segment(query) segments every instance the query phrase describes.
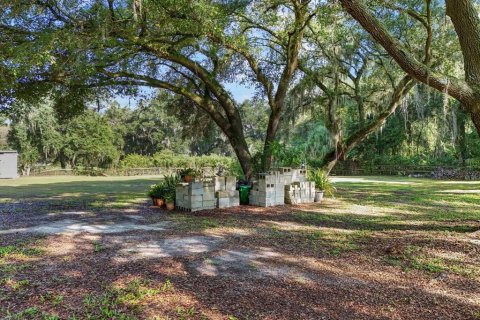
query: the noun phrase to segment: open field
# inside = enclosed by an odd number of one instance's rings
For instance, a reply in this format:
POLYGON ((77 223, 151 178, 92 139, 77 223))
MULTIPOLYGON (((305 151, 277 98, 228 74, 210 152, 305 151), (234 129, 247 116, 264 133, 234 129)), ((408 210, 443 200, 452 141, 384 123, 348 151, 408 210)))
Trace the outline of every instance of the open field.
POLYGON ((150 206, 144 190, 159 177, 41 177, 0 181, 0 318, 17 319, 480 319, 480 182, 461 182, 389 177, 336 177, 337 197, 318 204, 269 208, 243 207, 194 213, 167 212, 150 206))

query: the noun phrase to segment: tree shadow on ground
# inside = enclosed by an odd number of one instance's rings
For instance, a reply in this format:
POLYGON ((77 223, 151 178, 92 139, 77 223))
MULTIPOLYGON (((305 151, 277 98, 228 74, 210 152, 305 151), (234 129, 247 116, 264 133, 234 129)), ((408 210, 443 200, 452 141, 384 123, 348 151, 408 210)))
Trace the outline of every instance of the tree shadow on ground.
POLYGON ((73 237, 61 236, 49 236, 45 245, 52 245, 56 242, 62 243, 63 250, 51 250, 28 261, 30 268, 10 274, 17 282, 28 279, 30 284, 16 290, 2 288, 1 292, 3 309, 18 312, 34 306, 46 313, 57 314, 63 319, 74 315, 78 318, 86 318, 89 312, 95 319, 110 319, 109 314, 130 316, 139 319, 145 319, 154 315, 179 319, 226 319, 229 315, 242 319, 389 319, 397 317, 405 319, 472 319, 478 305, 464 299, 460 292, 446 294, 435 288, 430 288, 421 282, 412 286, 412 281, 400 283, 401 275, 395 274, 385 278, 385 269, 366 277, 362 266, 356 266, 358 272, 341 268, 353 266, 343 259, 318 260, 318 264, 301 256, 283 253, 276 256, 251 256, 246 253, 266 250, 263 244, 242 247, 226 238, 221 244, 202 252, 185 251, 181 254, 173 252, 161 257, 149 256, 137 258, 123 254, 123 241, 139 238, 142 243, 145 238, 160 240, 165 237, 158 233, 131 232, 105 235, 81 234, 73 237), (219 254, 233 251, 245 253, 248 260, 232 260, 222 269, 222 264, 216 260, 219 254), (197 267, 209 259, 220 272, 206 275, 197 267), (140 281, 143 291, 134 291, 111 289, 115 287, 128 288, 132 281, 140 281), (281 272, 271 272, 277 270, 295 270, 307 276, 301 279, 289 277, 281 272), (56 304, 54 299, 62 295, 62 301, 56 304), (170 283, 172 288, 165 290, 165 283, 170 283), (239 268, 242 263, 251 269, 239 268))
MULTIPOLYGON (((471 203, 473 193, 456 196, 441 219, 435 216, 444 190, 452 190, 451 186, 431 188, 420 183, 408 188, 373 186, 368 184, 340 186, 336 200, 328 200, 321 204, 267 208, 242 207, 193 213, 176 212, 168 213, 148 208, 144 193, 150 182, 140 179, 129 181, 119 189, 110 182, 97 182, 79 187, 77 182, 57 184, 44 194, 40 186, 22 194, 39 195, 32 198, 31 205, 23 207, 1 228, 66 219, 70 214, 64 210, 88 211, 84 221, 101 218, 114 224, 132 220, 125 215, 140 215, 146 220, 136 222, 142 224, 172 221, 172 228, 164 230, 129 230, 108 234, 78 233, 70 236, 54 235, 39 237, 34 234, 19 233, 0 236, 0 243, 22 247, 19 238, 27 247, 32 246, 28 239, 39 239, 43 252, 31 255, 13 254, 0 262, 0 269, 4 275, 0 289, 0 316, 8 311, 16 313, 35 307, 42 312, 66 318, 75 315, 79 318, 103 319, 120 318, 124 314, 140 320, 156 315, 177 319, 226 319, 230 316, 246 319, 474 319, 480 307, 472 299, 480 290, 478 278, 468 278, 447 270, 430 272, 428 262, 409 266, 419 268, 408 272, 382 258, 417 258, 404 255, 414 249, 442 249, 451 255, 470 256, 479 248, 467 243, 479 225, 475 210, 464 213, 466 203, 471 203), (145 201, 134 205, 134 210, 112 208, 110 199, 123 193, 145 201), (58 215, 48 215, 51 208, 32 210, 37 205, 52 202, 58 215), (98 207, 81 208, 82 197, 98 202, 98 207), (199 237, 207 237, 212 242, 202 243, 199 237), (61 207, 64 201, 72 201, 71 206, 61 207), (141 281, 132 289, 128 289, 134 281, 141 281), (368 212, 366 203, 375 208, 368 212)), ((0 218, 7 220, 11 203, 0 204, 0 218)), ((472 189, 469 185, 457 188, 467 191, 472 189)))

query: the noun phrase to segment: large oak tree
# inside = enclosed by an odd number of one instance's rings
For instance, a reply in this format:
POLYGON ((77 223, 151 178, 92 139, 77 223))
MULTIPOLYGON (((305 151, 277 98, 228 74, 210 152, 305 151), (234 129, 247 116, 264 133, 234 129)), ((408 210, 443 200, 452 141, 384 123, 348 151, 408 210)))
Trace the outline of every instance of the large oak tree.
POLYGON ((247 1, 157 1, 137 0, 129 1, 115 0, 88 2, 80 1, 62 2, 46 1, 18 1, 13 4, 2 4, 3 13, 0 17, 1 41, 16 50, 14 55, 11 50, 3 54, 7 62, 2 65, 7 69, 3 74, 15 80, 3 83, 7 93, 17 97, 44 92, 69 102, 85 100, 93 90, 143 86, 168 90, 188 99, 211 117, 228 139, 247 177, 253 173, 250 149, 246 142, 238 105, 226 86, 229 82, 245 82, 256 87, 259 95, 268 100, 270 112, 263 153, 264 170, 272 164, 270 146, 275 138, 289 85, 296 72, 304 30, 315 13, 312 0, 265 1, 260 3, 247 1))
MULTIPOLYGON (((376 16, 363 0, 339 0, 344 9, 380 44, 405 72, 417 80, 449 95, 458 100, 471 118, 480 135, 480 88, 479 84, 480 76, 480 23, 479 12, 473 0, 444 0, 444 7, 446 14, 451 20, 459 42, 464 64, 464 77, 458 77, 436 71, 429 61, 420 61, 395 37, 384 22, 376 16)), ((412 14, 422 18, 422 14, 416 13, 414 1, 410 1, 410 5, 396 5, 396 1, 380 1, 383 6, 393 10, 407 11, 412 14)), ((428 0, 427 3, 434 2, 438 5, 442 5, 442 1, 428 0)))

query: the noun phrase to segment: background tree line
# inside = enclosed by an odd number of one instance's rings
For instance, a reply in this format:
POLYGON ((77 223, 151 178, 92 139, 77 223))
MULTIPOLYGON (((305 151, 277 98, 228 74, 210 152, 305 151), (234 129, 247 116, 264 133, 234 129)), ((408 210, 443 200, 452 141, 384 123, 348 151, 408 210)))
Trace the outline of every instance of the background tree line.
MULTIPOLYGON (((80 115, 62 121, 57 118, 50 102, 34 108, 23 107, 10 122, 9 126, 0 127, 3 133, 3 147, 20 151, 21 168, 26 175, 31 167, 94 168, 126 168, 220 166, 240 171, 234 152, 225 136, 206 117, 204 126, 192 126, 193 120, 201 115, 189 115, 175 114, 176 104, 181 102, 167 92, 162 92, 159 97, 141 101, 132 108, 122 107, 115 101, 102 108, 92 108, 80 115)), ((391 115, 381 129, 357 145, 349 153, 347 159, 362 163, 420 165, 418 164, 447 165, 480 164, 480 140, 468 118, 454 101, 446 110, 443 95, 431 91, 429 104, 424 104, 422 98, 425 88, 419 84, 402 103, 397 112, 391 115)), ((294 115, 286 114, 281 120, 281 129, 277 140, 272 148, 274 166, 298 166, 305 164, 321 168, 328 160, 332 146, 332 138, 324 108, 315 105, 296 110, 294 115)), ((262 171, 261 155, 263 151, 264 129, 268 121, 268 107, 264 102, 247 100, 238 107, 244 119, 246 139, 253 157, 254 171, 262 171)), ((359 106, 345 99, 342 103, 343 117, 342 136, 355 132, 358 123, 355 110, 359 106)), ((291 92, 288 99, 297 99, 297 92, 291 92)), ((366 121, 374 116, 368 115, 366 121)))

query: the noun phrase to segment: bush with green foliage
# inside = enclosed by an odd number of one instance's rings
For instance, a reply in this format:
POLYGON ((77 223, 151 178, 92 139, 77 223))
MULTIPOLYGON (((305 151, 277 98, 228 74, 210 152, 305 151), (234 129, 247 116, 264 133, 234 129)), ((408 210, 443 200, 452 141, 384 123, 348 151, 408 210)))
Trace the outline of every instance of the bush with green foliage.
POLYGON ((168 175, 164 177, 164 180, 157 184, 151 185, 147 193, 148 197, 162 198, 166 200, 171 200, 175 201, 176 186, 181 180, 179 175, 168 175))
POLYGON ((120 161, 119 166, 121 168, 145 168, 154 167, 153 162, 151 157, 137 154, 128 154, 124 159, 120 161))
POLYGON ((147 194, 148 194, 149 197, 156 198, 163 198, 165 193, 165 186, 163 182, 156 184, 150 186, 150 188, 147 194))
POLYGON ((105 173, 103 169, 95 168, 77 167, 74 170, 75 175, 88 176, 104 176, 105 174, 105 173))
POLYGON ((163 192, 163 197, 166 201, 170 200, 175 201, 176 189, 177 184, 182 181, 179 175, 168 175, 170 176, 165 176, 163 182, 162 180, 163 192))
POLYGON ((237 160, 231 157, 215 155, 191 156, 183 154, 175 154, 169 150, 165 150, 154 154, 152 157, 136 154, 127 155, 122 161, 121 159, 119 166, 122 168, 146 168, 153 167, 176 168, 204 168, 211 167, 215 168, 222 167, 229 169, 234 167, 237 160))
POLYGON ((316 190, 321 191, 323 191, 325 196, 333 196, 336 189, 325 171, 321 169, 316 169, 312 170, 308 170, 308 180, 315 182, 315 186, 316 190))
POLYGON ((180 177, 184 178, 185 176, 196 177, 200 176, 201 175, 201 171, 191 168, 187 168, 179 171, 179 173, 180 177))
POLYGON ((302 146, 285 145, 278 142, 271 144, 272 154, 274 158, 274 163, 276 166, 299 167, 305 160, 305 152, 302 146))

